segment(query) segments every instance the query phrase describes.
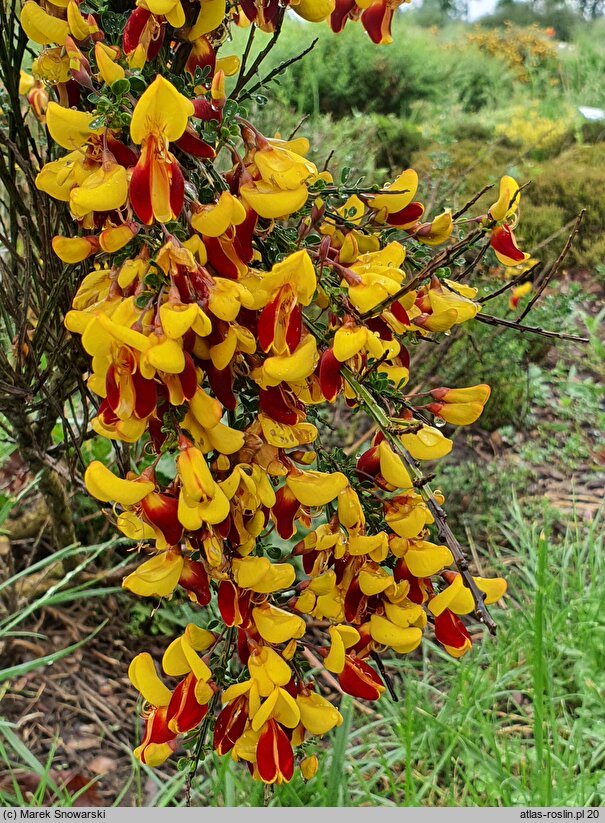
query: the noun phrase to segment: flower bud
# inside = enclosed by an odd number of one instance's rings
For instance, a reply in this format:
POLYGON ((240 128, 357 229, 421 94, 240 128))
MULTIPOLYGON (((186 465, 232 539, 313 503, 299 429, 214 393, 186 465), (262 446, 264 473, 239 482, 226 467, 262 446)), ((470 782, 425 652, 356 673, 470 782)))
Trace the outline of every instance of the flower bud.
POLYGON ((300 766, 301 772, 304 779, 308 781, 314 777, 317 772, 318 768, 318 759, 316 755, 311 755, 306 757, 301 761, 300 766))

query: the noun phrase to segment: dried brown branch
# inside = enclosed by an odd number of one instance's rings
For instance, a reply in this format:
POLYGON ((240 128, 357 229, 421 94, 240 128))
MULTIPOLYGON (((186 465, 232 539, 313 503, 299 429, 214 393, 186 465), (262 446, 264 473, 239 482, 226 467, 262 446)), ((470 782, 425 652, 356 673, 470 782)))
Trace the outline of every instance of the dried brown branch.
POLYGON ((240 102, 248 98, 265 86, 282 73, 289 67, 302 59, 313 50, 319 39, 315 38, 309 46, 297 55, 281 63, 247 91, 239 97, 240 102))
POLYGON ((482 304, 491 300, 519 284, 526 281, 531 275, 535 271, 542 265, 541 261, 538 261, 531 267, 503 285, 503 286, 490 294, 478 300, 478 302, 482 304))
POLYGON ((74 461, 88 424, 87 413, 77 411, 85 406, 77 400, 68 412, 66 405, 71 399, 85 396, 81 355, 63 326, 63 318, 70 305, 79 271, 66 269, 53 252, 51 242, 54 234, 73 234, 74 228, 64 205, 53 201, 35 187, 36 176, 41 167, 55 156, 41 128, 19 94, 19 72, 27 47, 27 38, 19 26, 17 0, 11 0, 0 7, 0 72, 6 97, 0 127, 0 190, 4 195, 0 204, 0 339, 0 410, 8 422, 11 438, 32 474, 40 474, 39 488, 51 518, 50 528, 56 548, 74 543, 74 528, 70 500, 74 461), (56 421, 60 421, 67 438, 65 451, 60 462, 49 456, 56 421))
POLYGON ((279 37, 286 9, 283 6, 277 13, 275 24, 275 28, 267 45, 258 54, 249 70, 245 71, 241 70, 234 88, 228 99, 236 99, 240 100, 244 98, 240 93, 255 75, 263 62, 273 48, 279 37))
POLYGON ((451 279, 456 282, 462 281, 467 275, 474 271, 487 252, 490 246, 489 239, 481 248, 479 252, 467 267, 466 267, 459 273, 453 275, 451 279))
POLYGON ((511 321, 480 313, 475 316, 474 320, 490 325, 504 327, 514 329, 520 332, 530 333, 549 338, 565 340, 586 344, 590 342, 588 338, 548 330, 537 327, 526 326, 515 321, 511 321))
POLYGON ((568 253, 575 238, 578 232, 586 210, 582 209, 575 221, 573 228, 566 241, 559 255, 550 270, 546 273, 534 295, 527 305, 517 318, 515 322, 519 322, 527 316, 542 294, 551 280, 555 277, 568 253))
POLYGON ((476 194, 460 209, 451 216, 455 220, 464 214, 470 208, 488 191, 494 187, 493 184, 487 184, 476 194))

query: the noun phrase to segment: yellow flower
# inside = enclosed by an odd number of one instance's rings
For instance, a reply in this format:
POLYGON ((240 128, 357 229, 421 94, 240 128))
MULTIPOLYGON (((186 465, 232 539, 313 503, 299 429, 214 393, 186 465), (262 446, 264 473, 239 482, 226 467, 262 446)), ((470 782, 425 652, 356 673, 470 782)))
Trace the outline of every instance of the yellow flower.
POLYGON ((431 391, 431 395, 435 398, 436 402, 429 404, 426 408, 434 414, 447 422, 456 425, 468 425, 476 421, 482 413, 485 405, 491 394, 491 389, 486 383, 467 388, 459 389, 438 388, 431 391))
POLYGON ((214 30, 220 26, 224 19, 225 15, 225 0, 201 0, 198 16, 193 26, 187 33, 187 38, 190 42, 214 30))
MULTIPOLYGON (((185 632, 170 643, 165 652, 162 659, 162 668, 167 675, 177 677, 193 672, 197 681, 202 681, 205 685, 212 675, 210 668, 199 656, 198 652, 204 651, 214 644, 216 638, 214 634, 193 624, 187 624, 185 632)), ((196 687, 196 695, 199 699, 198 691, 196 687)), ((201 687, 200 692, 206 693, 201 687)))
POLYGON ((91 123, 95 120, 96 114, 67 108, 51 101, 48 105, 46 113, 46 124, 52 139, 59 145, 66 149, 73 150, 81 148, 90 138, 94 134, 99 134, 103 132, 103 127, 91 128, 91 123))
POLYGON ((126 480, 117 477, 99 461, 93 461, 88 467, 84 476, 86 487, 91 495, 102 502, 114 501, 124 506, 134 506, 154 490, 156 484, 142 475, 135 480, 126 480))
POLYGON ((328 631, 331 639, 331 645, 330 650, 323 662, 326 669, 334 673, 339 674, 344 670, 346 650, 359 642, 360 638, 360 634, 354 627, 343 624, 329 627, 328 631))
POLYGON ((500 181, 499 194, 498 200, 490 206, 488 214, 493 221, 503 221, 512 216, 518 210, 520 198, 519 186, 513 178, 509 176, 503 176, 500 181))
POLYGON ((306 203, 308 195, 307 187, 303 184, 291 189, 285 190, 263 180, 256 181, 250 180, 240 186, 239 194, 252 210, 256 212, 260 217, 273 219, 284 218, 298 211, 306 203))
POLYGON ((52 247, 54 252, 62 261, 70 264, 74 264, 82 261, 97 251, 99 247, 99 243, 96 237, 71 237, 55 236, 52 240, 52 247))
POLYGON ((123 580, 122 586, 135 594, 145 597, 167 597, 172 595, 178 583, 183 569, 184 559, 178 552, 165 551, 151 558, 140 566, 123 580))
MULTIPOLYGON (((464 585, 461 575, 457 573, 449 572, 444 575, 448 580, 449 586, 429 601, 429 609, 435 616, 440 615, 446 608, 458 615, 471 613, 475 608, 475 603, 470 589, 464 585)), ((490 578, 474 577, 473 579, 479 590, 485 594, 484 604, 491 605, 501 599, 507 590, 507 582, 502 578, 490 578)))
POLYGON ((156 707, 167 706, 172 695, 169 689, 163 684, 158 675, 152 657, 147 653, 140 653, 131 662, 128 671, 128 676, 132 684, 141 694, 147 702, 156 707))
POLYGON ((339 711, 327 700, 315 692, 306 690, 297 695, 296 701, 300 712, 300 720, 305 729, 314 735, 321 735, 325 734, 335 727, 342 725, 343 718, 339 711))
POLYGON ((307 781, 313 778, 317 772, 319 763, 317 756, 313 754, 306 757, 300 762, 300 767, 303 778, 307 781))
POLYGON ((348 485, 349 481, 342 472, 326 473, 314 471, 297 471, 289 474, 286 480, 286 484, 300 503, 306 506, 323 506, 335 499, 348 485))
POLYGON ((226 232, 229 227, 240 225, 246 218, 246 210, 240 201, 228 192, 222 192, 217 203, 201 207, 193 213, 191 220, 192 227, 201 234, 211 237, 218 237, 226 232))
POLYGON ((396 488, 410 490, 414 487, 410 476, 400 456, 393 451, 385 439, 379 445, 380 472, 387 483, 396 488))
POLYGON ((256 682, 260 696, 265 698, 274 690, 275 686, 284 686, 289 683, 292 677, 292 671, 284 659, 273 649, 269 646, 257 646, 251 650, 247 665, 252 679, 256 682))
POLYGON ((276 386, 283 382, 294 383, 300 383, 312 374, 319 359, 315 337, 309 333, 300 343, 292 353, 287 352, 267 358, 260 369, 253 371, 251 376, 257 381, 262 388, 276 386))
POLYGON ((169 143, 179 139, 185 131, 189 117, 194 114, 194 105, 162 76, 158 75, 136 103, 130 126, 131 137, 135 144, 142 144, 141 155, 133 171, 130 184, 130 200, 137 214, 145 224, 151 224, 154 219, 160 222, 167 222, 179 216, 183 203, 183 176, 177 161, 168 150, 169 143))
POLYGON ((113 211, 121 208, 125 203, 128 197, 128 177, 126 168, 109 160, 100 167, 86 177, 82 184, 71 189, 69 201, 72 214, 81 219, 91 212, 113 211))
POLYGON ((295 0, 290 5, 293 11, 298 15, 309 22, 320 22, 328 18, 332 13, 335 7, 335 0, 295 0))
POLYGON ((510 309, 513 310, 517 307, 522 297, 524 297, 530 293, 533 287, 531 282, 528 281, 512 289, 512 291, 510 295, 508 304, 510 309))
POLYGON ((403 554, 406 563, 412 575, 419 578, 432 576, 453 563, 453 556, 448 547, 441 545, 436 545, 424 540, 413 540, 406 541, 407 546, 403 554))
POLYGON ((447 209, 430 223, 425 223, 417 229, 414 236, 423 244, 433 246, 442 244, 448 240, 453 230, 453 221, 451 209, 447 209))
POLYGON ((262 180, 266 183, 285 191, 296 190, 303 184, 318 173, 315 165, 306 159, 300 154, 288 148, 288 143, 276 140, 269 140, 264 147, 256 151, 254 155, 254 162, 262 180))
POLYGON ((120 52, 114 47, 108 46, 101 42, 97 41, 94 48, 95 58, 99 72, 104 82, 109 85, 125 76, 125 71, 116 60, 120 52))
POLYGON ((391 648, 399 654, 406 654, 417 648, 422 639, 422 630, 416 627, 410 627, 404 628, 377 614, 373 614, 370 619, 370 633, 374 641, 379 644, 391 648))
POLYGON ((272 563, 267 557, 246 557, 241 559, 235 558, 233 562, 234 575, 239 588, 250 589, 256 593, 267 594, 290 588, 294 582, 296 575, 294 567, 286 563, 272 563))
POLYGON ((34 77, 21 69, 20 72, 19 88, 18 90, 20 95, 27 95, 34 85, 35 81, 34 77))
POLYGON ((252 612, 254 622, 260 635, 265 641, 274 645, 287 642, 293 638, 299 639, 304 635, 306 627, 303 619, 284 610, 266 603, 261 606, 255 607, 252 612))
POLYGON ((444 436, 439 429, 424 424, 420 429, 412 434, 401 434, 399 438, 411 457, 416 460, 436 460, 450 453, 453 445, 452 441, 444 436))
POLYGON ((285 727, 293 729, 300 723, 300 713, 299 708, 296 702, 289 692, 279 686, 275 686, 267 698, 263 702, 258 710, 251 718, 251 726, 254 731, 259 731, 269 720, 274 719, 285 727))
POLYGON ((52 43, 63 45, 70 32, 68 22, 48 13, 34 0, 26 0, 21 11, 20 22, 28 38, 37 43, 44 45, 52 43))
POLYGON ((137 6, 141 7, 146 9, 156 16, 162 16, 166 18, 170 25, 177 29, 182 27, 185 22, 185 15, 180 0, 137 0, 137 6))
POLYGON ((418 185, 418 174, 412 169, 407 169, 391 184, 383 187, 383 190, 388 193, 379 194, 369 200, 368 205, 377 211, 384 210, 389 214, 401 211, 411 203, 416 193, 418 185))

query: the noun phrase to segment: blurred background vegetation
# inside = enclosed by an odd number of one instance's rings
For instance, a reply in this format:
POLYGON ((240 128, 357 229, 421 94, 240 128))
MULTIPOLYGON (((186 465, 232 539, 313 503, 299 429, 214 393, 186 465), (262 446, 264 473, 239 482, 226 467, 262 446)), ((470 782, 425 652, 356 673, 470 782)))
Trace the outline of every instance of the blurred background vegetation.
MULTIPOLYGON (((414 385, 491 383, 492 397, 478 425, 446 433, 456 439, 453 453, 435 467, 452 522, 480 574, 504 573, 510 584, 504 610, 495 609, 500 635, 491 641, 475 626, 475 650, 461 661, 451 660, 429 642, 417 656, 386 663, 401 700, 369 708, 344 701, 345 724, 326 742, 318 776, 307 785, 300 779, 275 791, 271 805, 598 805, 605 801, 605 618, 602 610, 603 382, 605 348, 600 333, 605 265, 605 113, 605 23, 602 0, 501 2, 490 16, 468 24, 466 6, 454 0, 427 0, 396 15, 393 46, 377 48, 351 23, 341 36, 291 18, 268 61, 267 72, 319 39, 311 52, 250 101, 258 127, 286 137, 296 129, 311 139, 311 158, 350 178, 382 183, 412 165, 420 174, 419 196, 433 215, 445 204, 456 208, 505 173, 526 184, 517 236, 521 247, 544 261, 555 261, 581 208, 587 210, 580 233, 561 270, 525 322, 591 338, 587 347, 474 323, 456 331, 438 348, 421 342, 412 350, 414 385)), ((171 805, 184 802, 185 773, 174 764, 152 772, 134 761, 129 750, 139 731, 133 692, 124 673, 136 651, 160 649, 194 614, 185 602, 175 609, 121 595, 120 581, 131 560, 128 541, 113 539, 111 523, 83 493, 77 480, 65 486, 78 545, 58 545, 53 515, 40 488, 42 469, 28 461, 8 420, 0 417, 0 697, 0 802, 171 805)), ((209 759, 193 785, 193 802, 205 805, 262 805, 264 792, 234 763, 209 759)), ((77 458, 57 421, 45 457, 64 479, 77 458)), ((506 274, 487 253, 478 283, 482 297, 506 285, 506 274)), ((352 444, 360 433, 340 406, 330 421, 339 445, 352 444)), ((86 438, 80 447, 83 461, 115 459, 109 442, 86 438)), ((506 291, 485 307, 493 315, 513 319, 506 291)), ((477 214, 494 200, 490 191, 477 203, 477 214)), ((68 411, 74 425, 82 423, 77 403, 68 411)), ((247 33, 236 31, 236 45, 241 47, 247 33)))

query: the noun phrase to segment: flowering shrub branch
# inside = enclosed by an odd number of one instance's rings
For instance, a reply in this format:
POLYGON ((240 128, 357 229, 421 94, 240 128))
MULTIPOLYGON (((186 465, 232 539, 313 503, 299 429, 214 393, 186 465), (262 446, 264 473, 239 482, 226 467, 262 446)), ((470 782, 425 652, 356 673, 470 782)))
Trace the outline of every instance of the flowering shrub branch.
POLYGON ((435 522, 439 537, 451 551, 454 561, 464 584, 469 589, 474 601, 474 615, 479 621, 484 623, 493 635, 496 631, 496 625, 485 605, 485 593, 481 591, 469 571, 469 565, 462 548, 447 523, 447 515, 416 464, 403 446, 396 433, 396 425, 385 415, 377 401, 355 377, 352 373, 345 373, 345 379, 360 399, 368 413, 374 420, 393 450, 400 456, 412 478, 414 487, 418 488, 423 499, 435 522))
MULTIPOLYGON (((87 387, 96 398, 92 431, 126 448, 127 470, 119 476, 98 460, 85 468, 86 489, 102 504, 110 504, 120 531, 135 542, 144 562, 122 582, 135 596, 171 600, 178 591, 199 608, 199 619, 171 642, 161 660, 168 686, 147 652, 133 658, 128 676, 144 700, 145 734, 134 754, 147 765, 160 766, 182 743, 191 751, 190 777, 204 754, 210 728, 215 752, 246 763, 254 777, 269 784, 291 780, 297 760, 306 779, 318 768, 311 741, 343 723, 340 712, 316 690, 307 657, 319 659, 344 692, 364 700, 378 700, 385 690, 381 654, 409 654, 419 647, 430 620, 436 641, 456 659, 473 646, 463 616, 472 614, 495 632, 487 607, 504 596, 505 580, 472 577, 461 546, 447 524, 441 493, 432 491, 420 464, 448 455, 453 443, 439 430, 443 424, 470 425, 479 418, 491 392, 487 384, 406 394, 412 346, 481 316, 476 288, 448 277, 447 265, 466 252, 491 250, 504 267, 530 266, 514 237, 522 188, 505 176, 490 211, 468 218, 448 210, 427 220, 416 196, 419 178, 411 168, 380 189, 334 178, 307 159, 308 140, 267 137, 258 130, 242 102, 286 68, 289 60, 249 87, 284 26, 287 8, 275 0, 225 6, 224 0, 139 0, 122 15, 71 0, 54 4, 26 0, 20 19, 26 36, 42 47, 22 85, 33 112, 63 152, 40 169, 35 186, 70 210, 71 230, 52 238, 53 251, 64 264, 87 266, 64 321, 88 357, 87 387), (322 446, 322 434, 336 401, 370 418, 378 428, 368 447, 353 455, 322 446), (227 52, 234 25, 252 26, 241 61, 227 52), (248 68, 257 29, 270 38, 248 68), (238 75, 229 96, 226 78, 238 75)), ((358 18, 375 43, 388 43, 395 4, 384 0, 292 0, 290 10, 313 23, 329 19, 334 32, 358 18)))

